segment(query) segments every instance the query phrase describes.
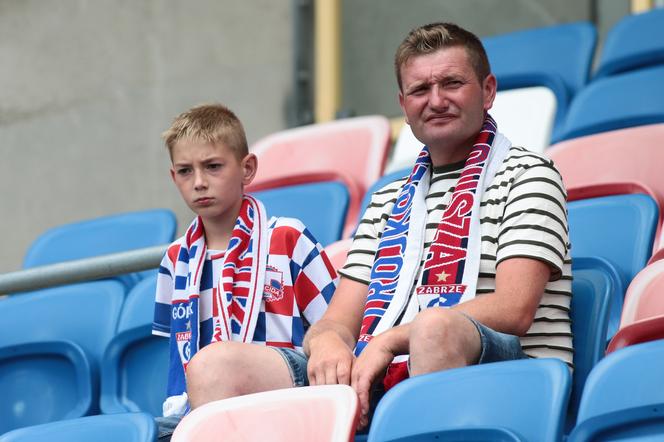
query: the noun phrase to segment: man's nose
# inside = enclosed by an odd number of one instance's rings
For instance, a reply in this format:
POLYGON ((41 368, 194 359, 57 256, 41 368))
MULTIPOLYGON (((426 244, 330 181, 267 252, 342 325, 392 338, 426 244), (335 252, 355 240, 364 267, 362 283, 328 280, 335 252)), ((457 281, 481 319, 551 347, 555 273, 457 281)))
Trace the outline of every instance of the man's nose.
POLYGON ((430 90, 429 97, 429 104, 431 108, 438 109, 443 109, 447 108, 449 103, 445 93, 444 89, 438 85, 434 85, 430 90))

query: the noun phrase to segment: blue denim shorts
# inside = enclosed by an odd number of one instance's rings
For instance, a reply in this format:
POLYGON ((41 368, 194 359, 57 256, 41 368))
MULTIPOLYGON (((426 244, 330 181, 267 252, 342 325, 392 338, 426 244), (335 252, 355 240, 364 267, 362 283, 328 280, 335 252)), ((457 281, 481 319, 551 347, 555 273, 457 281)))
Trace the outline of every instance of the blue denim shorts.
POLYGON ((513 335, 498 332, 482 324, 471 317, 464 314, 475 326, 479 333, 481 341, 481 353, 477 364, 523 359, 529 358, 522 350, 519 338, 513 335))
POLYGON ((307 373, 307 364, 308 360, 305 354, 299 351, 290 348, 274 347, 270 347, 279 353, 283 358, 289 370, 293 382, 293 386, 296 387, 308 386, 309 384, 307 373))

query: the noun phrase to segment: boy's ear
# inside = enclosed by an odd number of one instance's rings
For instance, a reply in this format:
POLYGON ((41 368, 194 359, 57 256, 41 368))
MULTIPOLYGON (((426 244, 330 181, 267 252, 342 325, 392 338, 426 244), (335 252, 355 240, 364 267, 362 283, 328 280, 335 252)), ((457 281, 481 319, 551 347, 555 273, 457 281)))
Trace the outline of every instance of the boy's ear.
POLYGON ((175 178, 175 171, 173 167, 171 167, 169 171, 170 173, 170 175, 174 183, 176 181, 175 178))
POLYGON ((241 163, 243 174, 243 178, 242 185, 247 186, 252 182, 255 177, 257 170, 258 161, 256 155, 252 153, 248 153, 243 159, 241 163))

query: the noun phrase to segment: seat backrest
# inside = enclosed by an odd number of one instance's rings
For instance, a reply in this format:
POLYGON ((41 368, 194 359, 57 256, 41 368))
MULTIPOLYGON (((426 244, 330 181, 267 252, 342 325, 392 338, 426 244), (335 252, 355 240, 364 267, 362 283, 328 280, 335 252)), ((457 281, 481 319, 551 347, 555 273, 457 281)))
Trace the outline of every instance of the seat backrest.
POLYGON ((340 239, 345 225, 349 201, 349 193, 344 184, 336 182, 319 182, 282 187, 253 192, 253 195, 265 204, 268 216, 280 216, 291 217, 300 219, 319 242, 324 246, 340 239))
POLYGON ((103 414, 141 411, 157 416, 162 416, 162 405, 166 397, 169 357, 169 339, 152 335, 151 331, 154 313, 154 303, 156 287, 156 277, 139 282, 128 294, 119 319, 116 335, 105 350, 101 370, 101 388, 100 407, 103 414))
POLYGON ((379 115, 344 119, 285 130, 268 136, 256 142, 250 150, 258 156, 260 165, 255 179, 256 183, 295 174, 335 171, 343 173, 353 178, 360 187, 362 193, 383 173, 390 145, 391 130, 388 119, 379 115))
POLYGON ((560 78, 571 97, 588 83, 597 38, 597 34, 594 26, 591 22, 577 22, 522 30, 484 38, 482 40, 488 55, 492 70, 496 76, 500 87, 501 78, 506 78, 525 73, 535 73, 549 77, 554 75, 560 78))
POLYGON ((610 307, 614 303, 622 301, 622 293, 617 293, 620 288, 620 280, 616 270, 609 262, 600 258, 578 257, 573 259, 572 266, 573 283, 572 292, 571 314, 574 352, 574 367, 572 391, 568 409, 567 428, 571 429, 575 422, 581 396, 586 379, 591 370, 603 356, 607 338, 610 307))
MULTIPOLYGON (((498 80, 498 89, 502 91, 539 86, 547 88, 555 97, 554 105, 550 104, 551 99, 547 98, 544 109, 538 108, 533 96, 528 100, 522 100, 520 104, 535 107, 535 114, 546 113, 553 107, 554 114, 549 121, 544 120, 544 124, 540 130, 545 131, 548 122, 550 136, 552 124, 553 131, 557 133, 563 124, 570 101, 575 94, 585 86, 588 80, 597 39, 597 35, 594 25, 589 22, 578 22, 524 30, 484 38, 483 42, 490 62, 492 71, 498 80)), ((510 124, 506 119, 501 126, 501 120, 495 114, 499 129, 519 145, 538 151, 541 144, 522 135, 523 129, 518 127, 518 120, 510 124), (505 130, 513 125, 517 128, 513 131, 505 130), (520 144, 528 142, 535 144, 520 144)), ((517 111, 523 123, 532 119, 527 113, 528 109, 524 108, 517 111)), ((538 132, 540 138, 544 133, 538 132)))
POLYGON ((0 436, 0 442, 41 442, 47 440, 51 442, 81 442, 85 441, 106 442, 151 442, 157 439, 157 429, 154 420, 150 415, 143 413, 127 413, 121 414, 92 416, 49 423, 15 430, 0 436))
POLYGON ((337 271, 342 268, 345 263, 347 256, 348 251, 349 251, 353 241, 351 237, 346 239, 343 239, 330 244, 324 249, 334 268, 337 271))
POLYGON ((68 408, 73 403, 78 403, 79 392, 66 391, 69 387, 78 389, 81 381, 77 376, 83 375, 77 366, 82 358, 88 365, 89 404, 77 415, 98 412, 99 366, 103 350, 114 336, 125 293, 123 285, 119 281, 106 280, 46 289, 13 296, 0 300, 0 310, 5 318, 0 325, 1 345, 7 355, 12 352, 21 352, 21 359, 5 357, 0 378, 3 399, 0 403, 2 418, 0 424, 5 430, 47 422, 72 416, 68 408), (35 394, 35 387, 40 391, 35 394))
POLYGON ((623 306, 620 326, 622 327, 643 319, 660 315, 664 315, 664 261, 660 260, 652 263, 647 266, 634 277, 627 289, 623 306))
POLYGON ((661 80, 664 76, 664 65, 626 72, 620 75, 601 78, 589 84, 575 96, 569 108, 563 127, 559 136, 554 137, 555 142, 559 141, 612 130, 664 122, 664 84, 661 80))
MULTIPOLYGON (((659 216, 657 205, 651 196, 639 194, 616 195, 573 201, 568 204, 571 251, 572 257, 600 257, 606 259, 615 266, 620 276, 623 290, 640 270, 644 268, 652 252, 652 246, 659 216)), ((614 311, 612 315, 619 313, 614 311)))
POLYGON ((247 441, 304 442, 312 441, 323 442, 352 442, 359 413, 357 394, 348 385, 320 385, 316 386, 271 391, 241 396, 209 403, 195 409, 184 418, 177 427, 172 437, 172 442, 203 442, 219 440, 219 428, 233 428, 234 431, 224 434, 224 441, 234 442, 247 441))
POLYGON ((602 49, 594 78, 618 74, 625 71, 640 69, 644 67, 659 64, 664 64, 664 39, 661 34, 664 27, 664 9, 656 8, 644 13, 629 15, 623 18, 608 30, 602 49))
MULTIPOLYGON (((472 366, 449 370, 413 377, 398 384, 387 392, 377 406, 369 433, 369 442, 396 440, 410 436, 415 440, 447 440, 445 435, 481 429, 505 430, 522 438, 521 440, 556 441, 561 440, 563 419, 570 391, 571 376, 568 367, 558 359, 529 359, 472 366)), ((452 440, 479 440, 458 438, 452 440)), ((480 440, 507 440, 501 438, 480 440)))
MULTIPOLYGON (((62 225, 46 231, 35 240, 27 252, 23 264, 24 269, 38 266, 149 247, 170 243, 175 237, 177 222, 174 213, 167 209, 153 209, 108 216, 62 225)), ((118 277, 128 288, 152 272, 142 272, 118 277)))
MULTIPOLYGON (((544 152, 550 144, 558 109, 558 100, 552 90, 543 86, 513 88, 509 90, 503 90, 498 93, 490 110, 490 114, 495 120, 500 132, 507 136, 513 145, 521 146, 531 151, 539 153, 544 152)), ((561 122, 565 116, 560 116, 561 122)))
MULTIPOLYGON (((664 162, 664 149, 662 149, 660 140, 664 138, 664 123, 605 132, 564 141, 549 148, 546 153, 554 162, 561 174, 567 189, 620 182, 638 182, 650 189, 656 197, 659 208, 664 207, 664 182, 661 178, 661 166, 664 162)), ((656 237, 655 246, 661 242, 656 237)), ((660 225, 663 215, 660 210, 660 225)))
POLYGON ((587 379, 580 406, 577 425, 589 419, 608 413, 617 412, 644 405, 660 404, 664 403, 664 390, 662 386, 662 374, 664 370, 664 340, 659 340, 623 348, 608 355, 599 362, 592 371, 587 379))

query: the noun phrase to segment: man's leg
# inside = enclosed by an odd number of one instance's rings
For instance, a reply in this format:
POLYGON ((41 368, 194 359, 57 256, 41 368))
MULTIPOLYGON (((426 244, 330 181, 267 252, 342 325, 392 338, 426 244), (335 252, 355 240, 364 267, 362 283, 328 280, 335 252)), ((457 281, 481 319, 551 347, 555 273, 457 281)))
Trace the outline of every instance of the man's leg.
MULTIPOLYGON (((279 349, 258 345, 233 342, 221 342, 207 345, 195 355, 187 366, 186 374, 188 395, 190 404, 193 409, 212 401, 259 392, 292 387, 300 383, 292 375, 293 370, 298 371, 298 367, 289 366, 288 360, 279 349)), ((306 358, 304 371, 306 375, 306 358)), ((295 361, 297 365, 302 361, 295 361)))
POLYGON ((472 318, 454 310, 439 308, 430 308, 419 313, 413 322, 410 337, 410 375, 429 373, 434 371, 470 365, 529 358, 522 350, 519 338, 516 336, 498 332, 487 327, 472 318))
POLYGON ((420 312, 412 322, 409 340, 410 360, 410 372, 413 376, 451 368, 461 367, 477 363, 482 351, 482 343, 480 335, 476 326, 468 317, 459 312, 449 309, 434 307, 420 312))

